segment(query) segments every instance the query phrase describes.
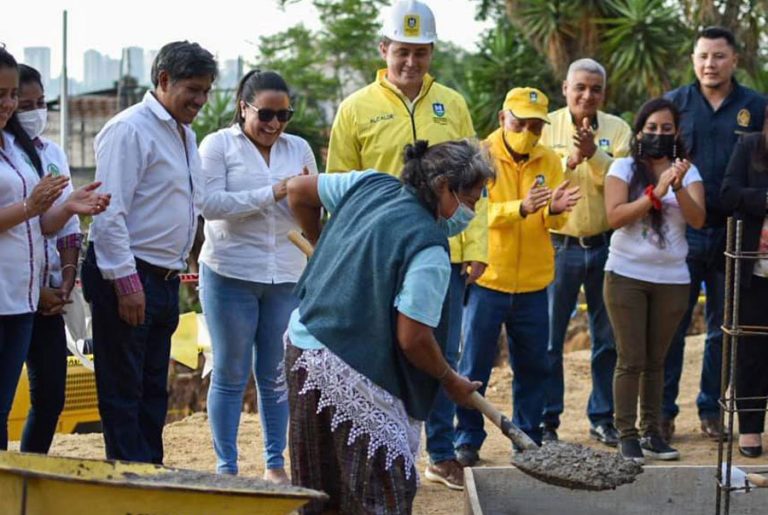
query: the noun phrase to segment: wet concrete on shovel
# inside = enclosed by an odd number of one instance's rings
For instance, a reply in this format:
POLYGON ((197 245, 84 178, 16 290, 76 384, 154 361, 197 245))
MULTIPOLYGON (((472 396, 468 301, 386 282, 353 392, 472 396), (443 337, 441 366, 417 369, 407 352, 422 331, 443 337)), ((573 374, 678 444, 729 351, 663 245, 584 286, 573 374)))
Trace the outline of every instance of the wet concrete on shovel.
POLYGON ((511 463, 524 472, 544 482, 572 489, 597 490, 609 490, 625 484, 632 483, 643 470, 641 465, 623 458, 616 452, 603 452, 578 444, 559 442, 548 443, 537 449, 516 453, 511 463))

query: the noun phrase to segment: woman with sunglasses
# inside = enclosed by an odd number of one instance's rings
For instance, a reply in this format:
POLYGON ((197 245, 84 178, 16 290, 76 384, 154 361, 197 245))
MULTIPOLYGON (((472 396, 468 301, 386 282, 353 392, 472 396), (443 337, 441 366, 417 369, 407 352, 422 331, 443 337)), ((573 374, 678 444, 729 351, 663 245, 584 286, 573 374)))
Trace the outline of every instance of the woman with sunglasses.
POLYGON ((317 167, 310 145, 303 138, 283 133, 293 113, 287 84, 278 73, 254 70, 244 76, 238 86, 233 124, 205 138, 200 147, 205 184, 202 214, 205 219, 205 241, 201 253, 200 282, 201 300, 212 342, 214 364, 208 398, 208 412, 219 473, 237 474, 237 436, 244 391, 252 369, 258 389, 259 413, 264 436, 265 479, 279 483, 288 482, 283 455, 286 444, 288 405, 279 388, 278 367, 284 356, 282 338, 291 313, 299 303, 292 291, 306 264, 306 258, 287 240, 287 232, 297 228, 286 201, 288 179, 299 174, 317 173, 317 167))

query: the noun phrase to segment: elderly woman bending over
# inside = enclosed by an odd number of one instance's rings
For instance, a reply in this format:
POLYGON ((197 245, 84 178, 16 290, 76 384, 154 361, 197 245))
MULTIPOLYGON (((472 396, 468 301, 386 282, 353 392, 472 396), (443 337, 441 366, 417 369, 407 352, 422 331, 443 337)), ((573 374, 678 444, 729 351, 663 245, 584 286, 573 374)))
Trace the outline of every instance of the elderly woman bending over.
POLYGON ((445 299, 451 270, 447 238, 462 231, 474 216, 473 209, 493 171, 477 147, 466 140, 429 146, 422 140, 406 147, 404 168, 400 179, 372 171, 293 178, 288 185, 288 201, 307 238, 318 246, 297 287, 301 305, 292 314, 287 333, 286 363, 291 419, 289 427, 292 483, 325 491, 330 497, 329 502, 310 505, 305 514, 332 508, 345 513, 410 513, 416 490, 415 454, 418 446, 421 422, 425 419, 440 385, 456 403, 466 405, 469 397, 480 385, 456 374, 442 357, 448 323, 445 299), (323 207, 333 215, 321 233, 319 210, 323 207))

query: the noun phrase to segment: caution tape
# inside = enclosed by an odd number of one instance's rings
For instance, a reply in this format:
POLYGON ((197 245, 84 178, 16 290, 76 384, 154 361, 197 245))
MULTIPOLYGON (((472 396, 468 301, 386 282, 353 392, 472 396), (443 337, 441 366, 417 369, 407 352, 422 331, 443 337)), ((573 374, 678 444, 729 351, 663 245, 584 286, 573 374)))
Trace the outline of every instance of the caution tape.
POLYGON ((199 281, 199 274, 195 273, 183 273, 179 274, 180 283, 198 283, 199 281))
MULTIPOLYGON (((586 303, 578 303, 576 309, 579 311, 585 312, 589 309, 588 308, 586 303)), ((706 300, 706 296, 701 294, 698 298, 698 304, 704 304, 706 300)))

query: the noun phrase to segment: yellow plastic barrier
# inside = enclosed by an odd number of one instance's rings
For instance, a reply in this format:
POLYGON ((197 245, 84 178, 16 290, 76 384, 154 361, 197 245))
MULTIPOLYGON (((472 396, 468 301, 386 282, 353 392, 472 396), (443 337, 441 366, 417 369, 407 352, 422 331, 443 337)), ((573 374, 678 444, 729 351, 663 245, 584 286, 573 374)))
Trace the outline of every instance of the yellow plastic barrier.
MULTIPOLYGON (((82 365, 76 357, 68 357, 65 400, 65 404, 57 425, 56 432, 63 433, 71 433, 78 431, 98 429, 100 418, 98 411, 98 401, 94 374, 82 365)), ((171 354, 173 359, 193 369, 197 367, 199 353, 210 349, 206 329, 199 327, 198 317, 203 317, 191 312, 180 315, 179 325, 172 338, 171 354)), ((25 366, 21 374, 8 422, 9 440, 20 440, 30 405, 29 384, 25 366)))

